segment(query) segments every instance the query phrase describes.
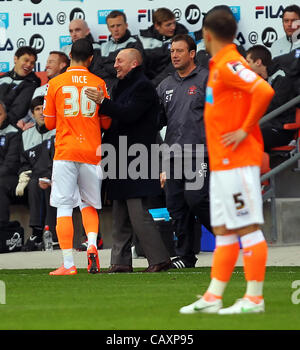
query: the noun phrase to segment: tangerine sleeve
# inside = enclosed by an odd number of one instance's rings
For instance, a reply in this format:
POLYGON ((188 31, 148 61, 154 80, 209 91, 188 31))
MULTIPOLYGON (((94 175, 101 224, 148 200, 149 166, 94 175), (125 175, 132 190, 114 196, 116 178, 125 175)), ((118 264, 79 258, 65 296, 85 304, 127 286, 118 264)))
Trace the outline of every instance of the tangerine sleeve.
POLYGON ((250 101, 247 117, 245 116, 242 128, 248 135, 252 131, 254 126, 258 123, 259 119, 263 116, 268 107, 275 92, 269 84, 241 61, 233 61, 231 62, 227 62, 220 71, 221 77, 226 86, 235 90, 240 90, 245 93, 242 98, 244 98, 250 101))
POLYGON ((51 130, 56 128, 56 106, 54 96, 54 91, 52 84, 48 83, 48 86, 44 98, 43 113, 44 117, 45 125, 48 130, 51 130))
POLYGON ((267 82, 261 79, 260 83, 256 86, 251 95, 251 102, 248 114, 242 126, 242 128, 245 132, 249 134, 252 130, 254 126, 258 123, 259 119, 263 116, 267 109, 275 92, 272 88, 267 82))
MULTIPOLYGON (((101 128, 106 130, 110 128, 112 120, 109 116, 102 114, 100 114, 100 122, 101 128)), ((104 82, 101 87, 103 91, 104 95, 104 97, 110 99, 110 97, 107 91, 106 85, 104 82)))

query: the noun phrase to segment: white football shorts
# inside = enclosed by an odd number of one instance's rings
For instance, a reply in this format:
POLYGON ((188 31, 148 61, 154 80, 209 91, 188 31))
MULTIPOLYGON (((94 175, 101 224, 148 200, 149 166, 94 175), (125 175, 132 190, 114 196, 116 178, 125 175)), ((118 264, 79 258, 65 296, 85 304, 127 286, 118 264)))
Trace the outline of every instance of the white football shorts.
POLYGON ((253 224, 263 224, 263 205, 260 178, 260 168, 257 166, 249 166, 221 171, 212 171, 210 175, 210 208, 211 224, 213 227, 225 225, 227 229, 235 229, 244 227, 253 224))
POLYGON ((52 184, 50 200, 50 205, 55 207, 66 208, 74 208, 83 203, 90 205, 97 209, 101 209, 102 206, 101 201, 101 187, 103 176, 101 166, 91 164, 68 161, 60 160, 53 160, 52 180, 52 184))

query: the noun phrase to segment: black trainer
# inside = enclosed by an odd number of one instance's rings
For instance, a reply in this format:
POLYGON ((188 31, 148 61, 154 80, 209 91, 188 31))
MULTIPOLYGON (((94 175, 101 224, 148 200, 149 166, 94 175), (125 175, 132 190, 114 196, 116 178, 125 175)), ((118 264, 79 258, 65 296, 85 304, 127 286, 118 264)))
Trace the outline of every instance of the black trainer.
POLYGON ((27 252, 32 251, 38 251, 42 250, 43 246, 43 242, 40 240, 39 242, 39 237, 34 235, 31 235, 27 240, 25 244, 21 249, 21 251, 27 252))
POLYGON ((196 257, 193 262, 192 260, 186 257, 176 257, 171 261, 172 263, 172 268, 178 268, 176 269, 187 268, 194 268, 197 260, 196 257))

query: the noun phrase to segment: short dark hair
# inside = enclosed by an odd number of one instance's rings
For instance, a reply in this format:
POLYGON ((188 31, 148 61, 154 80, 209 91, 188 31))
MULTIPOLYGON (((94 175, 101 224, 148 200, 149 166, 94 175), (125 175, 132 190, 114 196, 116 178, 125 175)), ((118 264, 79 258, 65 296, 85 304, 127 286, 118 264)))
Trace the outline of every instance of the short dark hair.
POLYGON ((21 47, 17 49, 14 55, 18 58, 19 58, 24 55, 27 54, 35 57, 35 62, 37 59, 37 53, 35 49, 30 46, 21 46, 21 47))
POLYGON ((190 35, 186 34, 177 34, 172 38, 171 43, 175 42, 182 41, 186 42, 188 46, 188 50, 190 51, 194 50, 196 53, 197 47, 195 41, 193 39, 190 35))
POLYGON ((51 54, 55 54, 59 56, 61 61, 64 63, 66 63, 67 67, 68 66, 70 65, 70 61, 69 57, 63 52, 61 51, 50 51, 49 55, 51 54))
POLYGON ((207 12, 203 21, 203 27, 212 31, 216 36, 218 38, 222 40, 233 40, 236 34, 237 28, 237 23, 235 18, 232 12, 228 6, 220 5, 213 8, 207 12))
POLYGON ((163 7, 162 8, 158 8, 153 14, 152 19, 153 24, 156 24, 161 25, 163 22, 175 19, 175 15, 174 14, 170 9, 163 7))
POLYGON ((86 61, 89 57, 93 55, 93 46, 89 39, 83 38, 76 40, 72 45, 71 49, 71 53, 72 59, 73 59, 78 62, 81 61, 86 61))
POLYGON ((272 56, 270 51, 263 45, 255 45, 251 47, 246 51, 246 55, 250 55, 252 60, 255 62, 256 61, 259 59, 261 59, 263 65, 267 67, 270 66, 270 65, 272 61, 272 56))
POLYGON ((248 55, 252 56, 251 57, 254 62, 258 60, 259 59, 261 59, 263 65, 267 67, 272 63, 272 55, 270 51, 263 45, 253 45, 255 46, 251 46, 246 52, 246 56, 248 55))
POLYGON ((295 12, 299 17, 300 19, 300 8, 299 6, 294 4, 295 5, 290 5, 285 8, 284 8, 282 16, 283 19, 284 14, 287 12, 295 12))
POLYGON ((112 11, 107 15, 106 20, 106 24, 108 19, 113 19, 120 16, 123 17, 125 23, 127 23, 127 19, 125 13, 121 11, 117 10, 114 10, 112 11))
POLYGON ((41 95, 39 96, 38 96, 33 99, 32 99, 30 107, 31 112, 33 113, 33 112, 35 108, 36 107, 40 105, 43 105, 44 101, 44 97, 45 96, 41 95))

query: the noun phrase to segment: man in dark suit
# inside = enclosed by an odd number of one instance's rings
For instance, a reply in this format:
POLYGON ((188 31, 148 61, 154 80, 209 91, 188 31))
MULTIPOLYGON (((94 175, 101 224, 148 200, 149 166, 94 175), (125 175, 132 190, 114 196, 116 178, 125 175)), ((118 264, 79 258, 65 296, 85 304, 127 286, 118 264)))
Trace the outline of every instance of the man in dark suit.
POLYGON ((122 50, 117 55, 114 66, 117 73, 118 82, 112 91, 111 99, 105 98, 101 91, 87 89, 86 93, 88 97, 100 105, 99 113, 110 116, 112 120, 111 128, 106 132, 103 140, 102 151, 105 143, 113 146, 118 161, 114 170, 116 175, 114 180, 108 173, 107 198, 113 200, 113 243, 111 257, 111 267, 108 272, 132 272, 132 262, 131 247, 133 232, 137 235, 138 239, 150 266, 144 272, 156 272, 166 270, 172 266, 169 255, 152 218, 147 209, 147 199, 152 196, 158 196, 161 192, 159 178, 151 179, 151 145, 156 144, 156 139, 158 128, 158 122, 159 100, 155 88, 144 74, 142 66, 142 56, 137 49, 132 48, 122 50), (138 157, 130 156, 133 147, 138 147, 143 152, 138 157), (139 170, 133 164, 139 158, 147 170, 143 173, 142 164, 139 170))

